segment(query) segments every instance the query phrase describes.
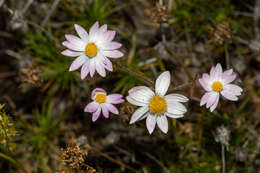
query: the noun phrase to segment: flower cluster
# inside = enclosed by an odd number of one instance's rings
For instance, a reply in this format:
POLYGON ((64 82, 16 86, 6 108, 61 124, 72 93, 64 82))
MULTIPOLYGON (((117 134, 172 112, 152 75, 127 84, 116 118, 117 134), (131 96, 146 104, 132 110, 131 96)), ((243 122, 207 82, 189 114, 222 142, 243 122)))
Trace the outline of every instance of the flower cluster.
MULTIPOLYGON (((90 29, 89 33, 82 27, 76 24, 75 25, 75 29, 79 37, 69 34, 65 35, 67 41, 62 43, 67 49, 61 52, 62 54, 71 57, 77 57, 70 66, 69 71, 73 71, 81 67, 81 79, 85 79, 89 73, 92 78, 96 72, 104 78, 106 75, 106 70, 113 72, 113 66, 109 58, 119 58, 123 56, 123 53, 118 50, 121 46, 121 44, 112 40, 114 39, 116 32, 112 30, 108 30, 106 24, 99 27, 99 23, 97 21, 90 29)), ((175 93, 166 94, 171 83, 171 76, 169 71, 165 71, 155 80, 155 91, 146 86, 137 86, 129 90, 126 99, 129 103, 140 107, 133 114, 130 121, 131 124, 141 120, 146 119, 146 126, 150 134, 153 132, 157 124, 162 132, 167 133, 168 131, 168 122, 167 118, 182 118, 187 111, 186 107, 182 104, 189 100, 186 96, 175 93)), ((218 64, 210 69, 210 74, 204 73, 199 80, 199 82, 206 92, 201 99, 200 106, 206 105, 206 108, 209 108, 211 112, 215 110, 218 104, 220 95, 229 100, 236 101, 241 94, 242 90, 239 86, 232 84, 236 77, 232 69, 227 70, 223 72, 221 65, 218 64)), ((99 118, 101 113, 102 113, 105 118, 109 118, 109 113, 119 114, 118 109, 113 105, 119 104, 124 102, 123 96, 117 93, 108 95, 104 89, 100 88, 97 88, 92 91, 91 96, 92 102, 87 105, 84 110, 86 112, 92 113, 92 121, 94 122, 99 118)))

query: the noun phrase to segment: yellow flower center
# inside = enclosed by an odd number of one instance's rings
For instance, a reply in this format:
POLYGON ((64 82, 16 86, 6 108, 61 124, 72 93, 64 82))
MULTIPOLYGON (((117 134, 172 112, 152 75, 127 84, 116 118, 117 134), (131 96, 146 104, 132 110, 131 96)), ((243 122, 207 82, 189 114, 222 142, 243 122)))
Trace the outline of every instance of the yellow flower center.
POLYGON ((96 97, 96 102, 101 103, 107 102, 106 101, 106 95, 99 93, 101 94, 97 94, 96 97))
POLYGON ((221 82, 217 81, 212 84, 212 89, 217 92, 219 92, 223 90, 223 86, 221 82))
POLYGON ((98 50, 97 46, 93 43, 91 43, 87 44, 87 46, 85 48, 85 54, 89 57, 93 57, 97 54, 98 50))
POLYGON ((151 99, 150 100, 150 106, 149 108, 152 113, 160 115, 166 111, 167 107, 167 105, 165 99, 159 96, 156 96, 151 99))

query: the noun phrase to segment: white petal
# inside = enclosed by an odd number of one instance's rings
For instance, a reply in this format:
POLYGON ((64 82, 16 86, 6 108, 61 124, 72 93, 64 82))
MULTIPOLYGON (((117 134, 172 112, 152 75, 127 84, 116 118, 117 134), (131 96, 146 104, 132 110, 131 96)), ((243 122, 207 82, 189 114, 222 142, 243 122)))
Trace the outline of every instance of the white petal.
POLYGON ((72 57, 76 57, 81 55, 82 54, 84 53, 82 52, 78 52, 72 51, 68 49, 67 49, 63 51, 62 50, 61 54, 67 56, 72 57))
POLYGON ((225 97, 227 99, 233 101, 237 101, 238 99, 239 98, 235 95, 225 90, 222 90, 221 93, 221 95, 225 97))
POLYGON ((219 101, 219 93, 218 96, 217 95, 216 99, 213 104, 210 108, 210 111, 213 112, 217 106, 219 101))
POLYGON ((108 103, 106 103, 106 106, 110 112, 115 114, 119 114, 119 112, 117 108, 112 104, 108 103))
POLYGON ((182 104, 178 102, 172 101, 168 102, 167 100, 167 112, 171 113, 172 114, 184 114, 186 111, 187 113, 187 111, 186 107, 182 104))
POLYGON ((106 72, 103 65, 101 64, 103 63, 97 63, 96 61, 96 69, 99 74, 103 77, 107 76, 106 75, 106 72))
POLYGON ((168 112, 167 112, 164 114, 168 117, 173 118, 177 119, 175 118, 181 118, 185 116, 182 114, 176 115, 178 114, 172 114, 168 112))
POLYGON ((143 86, 139 87, 135 87, 130 90, 129 91, 129 96, 133 99, 139 102, 145 103, 149 103, 150 100, 153 96, 154 98, 154 93, 150 88, 143 86))
POLYGON ((160 129, 165 133, 169 132, 168 131, 168 121, 165 115, 161 116, 158 116, 157 119, 157 124, 160 129))
POLYGON ((81 66, 83 65, 83 62, 84 64, 87 60, 87 58, 83 53, 82 55, 75 59, 71 65, 69 71, 73 71, 77 69, 81 66))
POLYGON ((121 52, 117 50, 105 50, 103 51, 102 49, 102 54, 107 57, 114 58, 119 58, 123 56, 124 54, 121 52))
POLYGON ((224 92, 228 92, 232 94, 238 96, 242 94, 240 93, 244 90, 242 88, 236 85, 232 84, 226 84, 225 86, 224 84, 224 89, 222 89, 226 91, 224 92))
POLYGON ((156 122, 157 118, 157 115, 155 115, 149 114, 146 119, 146 125, 148 130, 151 135, 154 130, 156 125, 157 120, 156 122))
POLYGON ((170 94, 165 96, 166 101, 172 101, 183 102, 187 102, 189 100, 186 96, 179 94, 170 94))
POLYGON ((74 26, 77 33, 80 37, 82 40, 87 41, 88 41, 88 34, 86 30, 84 28, 77 24, 74 25, 74 26))
POLYGON ((168 71, 163 72, 158 78, 157 78, 155 86, 155 90, 156 94, 161 95, 159 96, 164 96, 166 93, 169 87, 170 83, 170 72, 168 71))
POLYGON ((143 107, 137 109, 133 114, 130 121, 130 124, 132 124, 139 120, 142 116, 148 112, 149 108, 147 106, 143 106, 143 107))
POLYGON ((89 65, 90 65, 90 61, 88 59, 83 65, 81 69, 81 79, 83 80, 88 74, 90 70, 89 65))
POLYGON ((219 97, 219 94, 220 93, 216 92, 213 91, 209 93, 209 97, 207 101, 206 108, 208 108, 212 106, 215 102, 217 97, 219 97))
POLYGON ((148 103, 144 103, 136 100, 129 96, 126 97, 126 98, 128 102, 134 105, 139 106, 144 106, 148 105, 148 103))
POLYGON ((95 66, 95 62, 92 58, 90 61, 89 69, 90 67, 90 76, 93 77, 96 69, 95 66))

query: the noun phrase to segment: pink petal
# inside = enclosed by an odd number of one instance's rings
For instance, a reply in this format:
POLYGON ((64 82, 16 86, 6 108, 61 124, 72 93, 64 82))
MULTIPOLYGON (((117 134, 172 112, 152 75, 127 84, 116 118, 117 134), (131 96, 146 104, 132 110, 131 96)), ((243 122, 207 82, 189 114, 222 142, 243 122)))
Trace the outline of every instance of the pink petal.
POLYGON ((61 54, 67 56, 72 57, 76 57, 81 55, 82 53, 83 52, 78 52, 72 51, 68 49, 67 49, 63 51, 62 50, 61 54))
POLYGON ((95 61, 91 60, 90 61, 90 66, 89 64, 90 72, 90 76, 93 77, 96 69, 95 66, 95 61))
POLYGON ((200 106, 202 106, 209 101, 208 100, 208 99, 210 95, 210 92, 206 92, 201 99, 200 106))
POLYGON ((93 123, 94 122, 99 118, 101 111, 101 107, 100 106, 94 114, 93 112, 92 118, 93 123))
POLYGON ((75 45, 84 45, 84 42, 79 38, 75 36, 70 34, 66 34, 65 36, 67 40, 71 43, 75 45))
POLYGON ((102 64, 101 63, 99 64, 96 63, 96 67, 97 73, 101 75, 103 77, 107 76, 106 75, 106 72, 102 64))
POLYGON ((209 93, 209 97, 207 101, 206 108, 209 108, 210 107, 215 103, 216 97, 219 97, 219 93, 217 92, 212 91, 212 92, 209 93))
POLYGON ((164 71, 166 72, 161 73, 157 79, 156 78, 155 90, 156 94, 161 95, 159 96, 164 96, 166 93, 168 89, 170 84, 171 76, 169 71, 164 71))
POLYGON ((210 108, 210 111, 213 112, 217 106, 219 101, 219 94, 216 98, 216 99, 213 104, 210 108))
POLYGON ((199 79, 199 82, 204 89, 204 90, 209 91, 211 91, 210 80, 210 78, 208 74, 204 73, 202 77, 202 78, 199 79))
POLYGON ((105 118, 109 118, 109 112, 107 107, 106 104, 101 104, 100 107, 101 105, 102 112, 105 118))
POLYGON ((74 25, 74 26, 77 33, 80 37, 82 39, 85 41, 89 40, 88 39, 88 34, 86 30, 84 28, 77 24, 74 25))
POLYGON ((233 71, 233 69, 230 69, 225 71, 222 73, 225 75, 231 75, 233 71))
POLYGON ((242 94, 240 93, 244 90, 242 88, 236 85, 232 84, 228 84, 224 86, 224 91, 231 93, 234 95, 238 96, 242 94))
POLYGON ((107 103, 106 106, 110 112, 115 114, 119 114, 119 111, 118 110, 114 105, 110 104, 107 103))
POLYGON ((221 64, 219 62, 216 66, 215 70, 216 76, 217 76, 221 75, 223 71, 222 68, 221 64))
POLYGON ((123 56, 123 53, 117 50, 113 50, 111 51, 102 51, 103 55, 107 57, 114 58, 119 58, 123 56))
POLYGON ((137 109, 133 114, 130 121, 130 124, 132 124, 139 120, 143 115, 147 113, 149 109, 148 106, 144 106, 142 107, 137 109))
POLYGON ((107 31, 107 24, 102 25, 99 29, 99 33, 102 33, 107 31))
POLYGON ((222 79, 225 84, 226 84, 230 83, 234 81, 236 77, 236 75, 228 75, 222 74, 222 79))
POLYGON ((146 121, 146 125, 148 130, 151 135, 153 131, 154 131, 157 120, 156 122, 157 118, 157 116, 155 115, 151 115, 151 114, 147 116, 146 121))
POLYGON ((210 76, 214 76, 215 72, 215 67, 213 66, 210 71, 210 76))
POLYGON ((99 25, 98 21, 90 28, 89 35, 92 36, 93 35, 98 31, 99 25))
POLYGON ((161 116, 158 116, 157 119, 157 123, 158 127, 163 131, 161 132, 167 133, 168 131, 168 121, 165 115, 161 116))
POLYGON ((122 99, 123 96, 120 94, 111 94, 107 96, 107 101, 108 103, 117 104, 121 103, 125 100, 122 99))
POLYGON ((62 42, 62 45, 72 50, 77 51, 84 51, 85 48, 83 44, 76 45, 71 43, 67 41, 63 41, 65 42, 62 42))
POLYGON ((97 102, 94 101, 90 103, 85 107, 84 112, 94 112, 98 109, 99 105, 97 102))
POLYGON ((115 36, 116 32, 112 30, 108 30, 105 34, 104 39, 108 41, 109 42, 113 40, 115 36))
POLYGON ((117 42, 106 42, 102 44, 102 49, 105 50, 112 50, 120 48, 120 47, 123 45, 117 42))
POLYGON ((82 55, 80 56, 74 60, 70 67, 69 71, 73 71, 78 69, 79 67, 83 65, 84 62, 85 64, 86 60, 87 60, 85 55, 82 55))
POLYGON ((105 67, 107 70, 112 72, 113 70, 113 66, 110 60, 106 57, 104 57, 105 61, 105 63, 104 61, 105 65, 104 63, 105 67))
POLYGON ((89 67, 90 61, 88 61, 90 60, 86 61, 83 65, 81 69, 81 79, 83 80, 88 74, 90 70, 89 67))
POLYGON ((104 89, 100 88, 95 88, 91 93, 91 99, 93 99, 94 101, 96 94, 101 93, 105 95, 106 95, 106 91, 104 89))

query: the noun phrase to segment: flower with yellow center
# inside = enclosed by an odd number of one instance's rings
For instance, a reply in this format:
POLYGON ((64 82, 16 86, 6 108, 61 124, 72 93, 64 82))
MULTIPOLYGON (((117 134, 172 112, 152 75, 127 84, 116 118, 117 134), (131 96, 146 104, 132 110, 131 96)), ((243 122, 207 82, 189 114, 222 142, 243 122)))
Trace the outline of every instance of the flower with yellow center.
POLYGON ((202 77, 203 78, 198 79, 202 87, 207 91, 203 96, 201 99, 200 105, 202 106, 202 105, 206 104, 206 108, 210 108, 211 113, 217 106, 219 101, 220 94, 221 95, 227 99, 230 100, 234 101, 239 100, 237 96, 241 95, 242 89, 238 86, 230 83, 235 80, 236 76, 236 75, 232 74, 233 70, 231 69, 223 72, 221 65, 218 63, 216 66, 211 68, 210 74, 208 74, 204 73, 202 77))
POLYGON ((96 55, 98 51, 98 49, 96 45, 94 44, 96 43, 91 43, 87 44, 87 46, 85 48, 85 53, 88 57, 92 58, 92 57, 96 56, 96 55))
POLYGON ((96 95, 96 100, 95 98, 96 102, 101 103, 105 103, 106 101, 106 95, 101 93, 100 93, 96 95))
POLYGON ((167 105, 165 99, 159 96, 156 96, 151 99, 150 100, 150 106, 149 108, 151 113, 157 114, 160 115, 164 113, 167 109, 167 105))
POLYGON ((78 35, 79 36, 75 36, 70 34, 65 34, 66 40, 62 43, 67 49, 61 52, 64 56, 77 57, 70 66, 69 71, 74 71, 81 67, 81 78, 84 79, 89 73, 92 78, 96 72, 103 77, 106 77, 106 70, 113 71, 113 67, 112 63, 108 58, 119 58, 123 56, 123 53, 118 50, 121 46, 121 44, 117 42, 113 41, 116 33, 115 31, 107 29, 107 25, 105 24, 99 27, 99 23, 97 21, 90 29, 89 33, 82 27, 76 24, 75 25, 75 29, 78 35))
POLYGON ((119 104, 123 102, 124 102, 123 96, 120 94, 113 94, 107 95, 106 91, 104 89, 100 88, 97 88, 93 90, 91 94, 91 98, 93 101, 86 106, 84 110, 86 112, 94 113, 92 115, 92 120, 93 122, 97 120, 102 112, 102 113, 106 119, 107 118, 109 117, 109 112, 116 114, 120 113, 119 112, 118 109, 113 105, 115 104, 119 104))
POLYGON ((184 116, 184 114, 187 110, 181 102, 187 102, 188 98, 182 95, 178 94, 173 94, 165 95, 167 91, 170 84, 170 75, 169 70, 161 74, 157 79, 155 85, 155 92, 149 88, 144 86, 139 86, 135 87, 128 91, 129 94, 126 99, 132 104, 136 105, 141 107, 137 109, 131 117, 130 124, 143 119, 146 118, 146 125, 148 130, 150 134, 155 130, 156 123, 160 129, 166 134, 168 130, 168 122, 167 117, 172 118, 180 118, 184 116))
POLYGON ((222 91, 223 90, 223 86, 221 82, 217 81, 213 82, 212 86, 212 90, 218 92, 222 91))

